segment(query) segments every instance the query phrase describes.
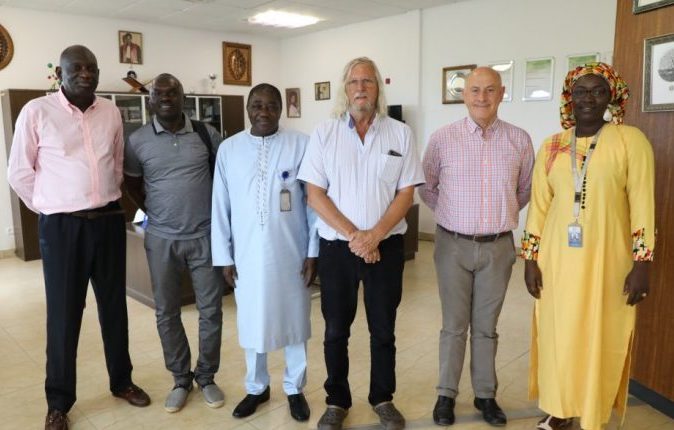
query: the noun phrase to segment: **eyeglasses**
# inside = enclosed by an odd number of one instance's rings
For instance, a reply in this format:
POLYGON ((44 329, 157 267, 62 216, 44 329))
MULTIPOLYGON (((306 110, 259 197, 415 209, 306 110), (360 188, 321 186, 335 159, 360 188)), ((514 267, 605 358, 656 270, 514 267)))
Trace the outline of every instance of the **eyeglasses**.
POLYGON ((360 87, 361 85, 367 87, 371 87, 375 85, 376 81, 372 79, 369 78, 359 79, 353 79, 346 82, 347 86, 352 87, 360 87))
POLYGON ((582 87, 574 88, 571 93, 574 98, 584 98, 589 94, 596 98, 600 97, 604 97, 608 95, 609 91, 604 87, 596 87, 589 89, 582 87))

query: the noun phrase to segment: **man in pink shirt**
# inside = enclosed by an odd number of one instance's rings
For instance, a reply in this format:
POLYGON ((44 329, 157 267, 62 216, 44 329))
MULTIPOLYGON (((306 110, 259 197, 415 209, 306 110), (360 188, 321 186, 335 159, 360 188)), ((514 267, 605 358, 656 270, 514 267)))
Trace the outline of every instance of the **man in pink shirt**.
POLYGON ((523 130, 498 119, 496 114, 504 93, 499 73, 487 67, 479 67, 468 76, 464 92, 464 100, 469 112, 468 117, 440 128, 431 136, 423 161, 426 183, 420 189, 420 197, 434 212, 437 225, 434 256, 442 308, 443 321, 440 336, 440 370, 437 401, 433 413, 435 424, 447 426, 455 423, 454 408, 464 359, 468 327, 471 331, 471 372, 475 407, 481 411, 485 422, 495 426, 506 425, 506 416, 496 402, 497 379, 494 364, 498 337, 496 327, 515 259, 512 231, 518 225, 519 211, 529 202, 534 152, 529 135, 523 130))
POLYGON ((76 354, 87 289, 90 280, 96 297, 111 391, 113 395, 124 399, 134 406, 148 406, 150 397, 131 381, 132 367, 128 350, 128 327, 125 291, 125 234, 124 215, 117 201, 121 195, 123 144, 121 117, 113 102, 95 96, 99 74, 96 57, 84 46, 74 45, 62 51, 56 73, 62 82, 60 91, 31 101, 22 110, 16 122, 16 129, 8 163, 8 182, 27 207, 39 214, 38 227, 45 282, 47 314, 47 359, 45 388, 48 406, 45 430, 68 430, 67 414, 76 400, 76 354))

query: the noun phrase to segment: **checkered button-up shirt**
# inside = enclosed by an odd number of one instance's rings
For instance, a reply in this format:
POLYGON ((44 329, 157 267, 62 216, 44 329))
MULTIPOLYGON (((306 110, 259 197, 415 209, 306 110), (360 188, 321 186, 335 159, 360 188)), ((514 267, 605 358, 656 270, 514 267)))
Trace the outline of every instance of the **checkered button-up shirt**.
POLYGON ((513 230, 517 227, 519 210, 529 203, 534 152, 530 137, 524 130, 498 119, 484 131, 468 117, 439 129, 431 135, 423 161, 426 182, 420 189, 420 197, 434 211, 436 223, 448 230, 470 235, 486 235, 513 230))

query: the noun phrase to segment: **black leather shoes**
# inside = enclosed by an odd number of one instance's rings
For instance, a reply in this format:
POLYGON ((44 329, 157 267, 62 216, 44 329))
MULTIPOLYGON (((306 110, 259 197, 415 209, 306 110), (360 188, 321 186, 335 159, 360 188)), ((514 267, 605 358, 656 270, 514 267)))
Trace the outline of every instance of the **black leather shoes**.
POLYGON ((442 426, 448 426, 454 424, 455 420, 454 408, 455 406, 455 399, 440 395, 437 400, 433 412, 433 419, 436 424, 442 426))
POLYGON ((307 402, 303 393, 298 393, 300 394, 288 395, 288 401, 289 405, 290 413, 293 419, 297 421, 303 422, 308 420, 310 416, 310 410, 307 402))
POLYGON ((237 405, 232 414, 235 418, 243 418, 252 415, 260 404, 265 402, 270 399, 270 390, 269 385, 261 394, 257 395, 249 394, 237 405))
POLYGON ((494 398, 478 398, 476 397, 474 401, 474 405, 477 409, 481 411, 483 416, 484 421, 493 426, 505 426, 507 422, 506 416, 501 408, 499 407, 494 398))

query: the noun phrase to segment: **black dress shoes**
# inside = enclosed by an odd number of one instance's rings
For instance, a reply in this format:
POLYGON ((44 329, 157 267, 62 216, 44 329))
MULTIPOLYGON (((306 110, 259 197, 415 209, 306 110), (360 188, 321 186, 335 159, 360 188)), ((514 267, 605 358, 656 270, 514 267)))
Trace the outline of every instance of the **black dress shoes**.
POLYGON ((476 397, 474 401, 474 405, 482 414, 484 421, 493 426, 505 426, 507 422, 506 416, 501 408, 499 407, 494 398, 478 398, 476 397))
POLYGON ((270 390, 269 385, 261 394, 257 395, 250 394, 246 395, 242 401, 237 405, 232 414, 235 418, 244 418, 252 415, 260 404, 265 402, 270 399, 270 390))
POLYGON ((433 419, 436 424, 442 426, 448 426, 454 424, 455 420, 454 408, 455 406, 455 399, 440 395, 438 398, 433 411, 433 419))
POLYGON ((308 420, 310 416, 310 410, 307 402, 303 393, 298 393, 300 394, 288 395, 288 401, 289 405, 290 413, 293 419, 297 421, 303 422, 308 420))

